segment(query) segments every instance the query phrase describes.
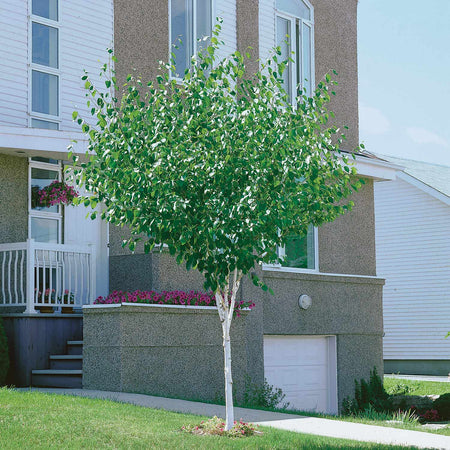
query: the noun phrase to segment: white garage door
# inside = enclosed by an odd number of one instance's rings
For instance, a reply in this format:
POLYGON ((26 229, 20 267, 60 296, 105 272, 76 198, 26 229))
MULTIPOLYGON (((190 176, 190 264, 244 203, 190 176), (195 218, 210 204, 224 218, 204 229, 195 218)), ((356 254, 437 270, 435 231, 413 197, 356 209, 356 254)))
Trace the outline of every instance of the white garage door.
POLYGON ((337 414, 336 336, 272 336, 266 335, 264 339, 264 361, 265 377, 270 385, 282 389, 286 396, 284 400, 290 403, 290 408, 306 411, 324 412, 333 414, 337 414))

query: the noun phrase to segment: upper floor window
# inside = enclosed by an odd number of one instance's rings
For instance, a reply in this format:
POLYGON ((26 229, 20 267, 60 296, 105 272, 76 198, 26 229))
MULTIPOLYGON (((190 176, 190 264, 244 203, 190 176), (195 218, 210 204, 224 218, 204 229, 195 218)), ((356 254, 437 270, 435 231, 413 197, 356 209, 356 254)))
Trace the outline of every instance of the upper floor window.
MULTIPOLYGON (((314 46, 313 42, 314 30, 313 6, 306 0, 276 0, 276 43, 281 49, 283 60, 292 59, 283 74, 283 84, 291 104, 302 90, 303 95, 311 96, 314 86, 314 46)), ((302 269, 318 271, 318 244, 317 240, 318 232, 314 226, 310 225, 305 236, 291 236, 284 247, 278 248, 278 254, 283 260, 281 267, 295 270, 302 269)))
POLYGON ((304 95, 311 96, 314 85, 314 46, 313 42, 314 30, 314 26, 313 7, 305 0, 276 0, 276 45, 281 48, 282 56, 284 60, 292 58, 294 62, 289 64, 283 75, 283 85, 292 103, 299 93, 298 90, 302 91, 304 95))
POLYGON ((32 0, 32 14, 38 16, 52 20, 58 21, 58 0, 32 0))
POLYGON ((60 81, 59 60, 59 21, 58 0, 32 0, 32 12, 30 20, 31 30, 31 69, 30 73, 31 85, 30 126, 37 128, 59 129, 59 98, 60 92, 59 85, 60 81))
POLYGON ((190 68, 190 63, 192 56, 208 45, 207 38, 211 35, 213 18, 213 9, 212 4, 213 0, 169 0, 169 7, 170 33, 170 52, 175 54, 175 70, 171 75, 175 78, 183 79, 186 69, 190 68))

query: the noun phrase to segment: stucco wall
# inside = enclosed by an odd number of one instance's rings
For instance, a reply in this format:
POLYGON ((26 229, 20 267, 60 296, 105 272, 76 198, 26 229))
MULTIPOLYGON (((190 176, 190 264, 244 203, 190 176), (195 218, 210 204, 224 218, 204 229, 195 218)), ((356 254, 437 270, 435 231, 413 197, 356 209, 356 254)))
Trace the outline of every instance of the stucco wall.
POLYGON ((330 109, 336 114, 335 124, 341 127, 348 126, 349 130, 341 129, 348 138, 342 147, 351 151, 359 144, 358 99, 357 50, 357 10, 358 0, 310 0, 314 7, 315 25, 315 69, 316 83, 324 79, 324 75, 335 69, 338 74, 337 77, 332 75, 339 83, 334 90, 336 91, 336 97, 331 100, 330 109))
POLYGON ((349 197, 354 203, 352 211, 341 216, 333 222, 324 224, 319 229, 319 267, 321 272, 347 274, 370 275, 376 275, 375 227, 373 181, 367 178, 360 190, 349 197))
POLYGON ((167 61, 169 50, 168 11, 168 0, 114 0, 114 49, 118 60, 115 66, 120 86, 129 73, 142 77, 145 82, 156 77, 159 61, 167 61))
MULTIPOLYGON (((221 327, 216 310, 207 310, 142 306, 132 306, 116 308, 104 308, 84 309, 83 358, 83 388, 145 393, 157 395, 202 400, 215 400, 224 393, 223 367, 223 350, 221 336, 221 327)), ((244 313, 232 323, 232 351, 233 385, 237 400, 242 400, 244 392, 246 374, 250 374, 255 382, 261 383, 263 378, 263 369, 262 362, 255 363, 249 356, 257 351, 252 347, 260 345, 254 338, 251 342, 246 341, 247 318, 251 314, 244 313)))
POLYGON ((28 162, 26 158, 9 156, 10 155, 0 154, 0 243, 21 242, 27 241, 28 233, 28 162))
MULTIPOLYGON (((308 335, 337 335, 338 399, 340 406, 345 397, 354 395, 354 380, 362 378, 368 379, 371 370, 376 367, 379 374, 383 373, 382 348, 383 323, 382 316, 382 280, 366 278, 299 274, 264 271, 262 276, 266 284, 274 290, 274 296, 267 293, 259 294, 263 307, 263 334, 308 335), (298 300, 301 294, 308 294, 313 300, 310 309, 304 310, 299 307, 298 300)), ((245 295, 258 295, 249 285, 244 288, 245 295)))
MULTIPOLYGON (((348 137, 344 147, 353 150, 359 143, 358 126, 358 89, 357 66, 357 0, 312 0, 315 18, 315 71, 316 83, 323 79, 324 75, 334 69, 338 72, 337 80, 340 84, 334 89, 337 94, 329 107, 336 113, 336 124, 350 127, 345 133, 348 137)), ((143 81, 155 78, 158 71, 158 61, 167 61, 169 44, 168 17, 168 0, 114 0, 115 53, 118 58, 116 68, 118 79, 123 81, 129 72, 143 77, 143 81)), ((258 0, 236 0, 237 16, 237 36, 238 50, 245 51, 249 46, 253 47, 252 54, 253 64, 249 64, 249 69, 253 70, 258 66, 255 62, 258 57, 258 37, 265 30, 258 30, 258 0)))

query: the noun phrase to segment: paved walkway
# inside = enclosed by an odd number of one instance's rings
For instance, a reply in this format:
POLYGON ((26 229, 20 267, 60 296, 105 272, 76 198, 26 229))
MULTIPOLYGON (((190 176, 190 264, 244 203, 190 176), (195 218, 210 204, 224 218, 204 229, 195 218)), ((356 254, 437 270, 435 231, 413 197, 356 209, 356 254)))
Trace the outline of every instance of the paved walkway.
MULTIPOLYGON (((420 381, 446 382, 450 382, 450 376, 442 376, 420 375, 413 375, 391 374, 384 374, 384 377, 390 378, 401 379, 420 381)), ((450 391, 450 386, 449 388, 449 393, 450 391)))
MULTIPOLYGON (((242 408, 235 408, 235 418, 265 426, 302 433, 319 435, 323 436, 384 444, 415 446, 419 448, 450 449, 450 437, 435 434, 347 422, 327 419, 294 415, 242 408)), ((32 390, 49 393, 81 396, 85 397, 106 399, 153 408, 177 412, 188 413, 199 415, 225 417, 225 406, 137 394, 76 389, 60 389, 32 388, 32 390)), ((30 388, 22 388, 23 392, 30 388)))

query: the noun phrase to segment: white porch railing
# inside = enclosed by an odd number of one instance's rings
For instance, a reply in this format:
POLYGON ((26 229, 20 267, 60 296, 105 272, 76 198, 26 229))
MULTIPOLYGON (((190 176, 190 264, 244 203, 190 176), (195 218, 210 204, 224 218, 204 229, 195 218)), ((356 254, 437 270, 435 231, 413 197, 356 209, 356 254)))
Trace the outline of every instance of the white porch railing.
POLYGON ((62 307, 79 307, 93 302, 95 294, 95 260, 94 245, 82 246, 41 243, 30 239, 23 243, 14 243, 0 244, 0 307, 25 306, 27 313, 34 313, 46 306, 58 310, 62 307))

